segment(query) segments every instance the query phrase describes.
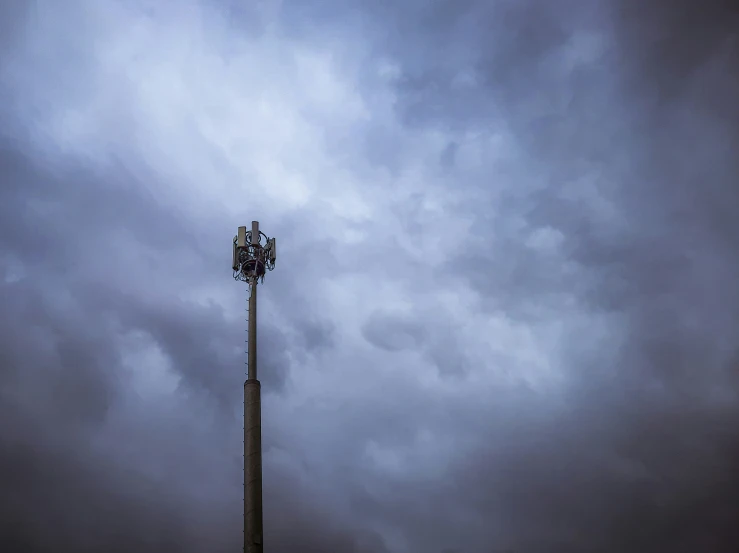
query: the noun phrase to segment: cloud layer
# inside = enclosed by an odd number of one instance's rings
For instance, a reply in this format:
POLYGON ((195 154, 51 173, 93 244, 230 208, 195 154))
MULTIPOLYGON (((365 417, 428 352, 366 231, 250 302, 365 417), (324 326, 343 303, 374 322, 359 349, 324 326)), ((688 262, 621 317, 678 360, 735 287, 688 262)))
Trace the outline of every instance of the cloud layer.
POLYGON ((236 227, 255 219, 279 244, 279 260, 260 290, 260 374, 263 384, 265 540, 270 551, 406 553, 733 551, 737 537, 737 351, 739 199, 734 151, 739 129, 736 12, 730 2, 637 1, 275 2, 98 2, 5 2, 0 14, 0 548, 15 551, 233 551, 241 547, 241 422, 246 292, 229 274, 230 243, 236 227))

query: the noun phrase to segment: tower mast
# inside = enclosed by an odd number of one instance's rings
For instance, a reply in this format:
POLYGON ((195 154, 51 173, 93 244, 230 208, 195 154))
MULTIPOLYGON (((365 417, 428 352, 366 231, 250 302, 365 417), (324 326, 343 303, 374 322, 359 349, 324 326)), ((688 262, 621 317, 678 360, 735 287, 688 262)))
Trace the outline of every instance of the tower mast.
POLYGON ((259 221, 252 221, 251 232, 245 226, 239 227, 233 242, 233 275, 236 280, 248 283, 250 293, 248 311, 247 356, 247 376, 244 387, 244 553, 263 553, 262 453, 261 436, 261 387, 257 371, 257 283, 263 282, 266 271, 274 269, 276 257, 275 238, 269 238, 259 230, 259 221))

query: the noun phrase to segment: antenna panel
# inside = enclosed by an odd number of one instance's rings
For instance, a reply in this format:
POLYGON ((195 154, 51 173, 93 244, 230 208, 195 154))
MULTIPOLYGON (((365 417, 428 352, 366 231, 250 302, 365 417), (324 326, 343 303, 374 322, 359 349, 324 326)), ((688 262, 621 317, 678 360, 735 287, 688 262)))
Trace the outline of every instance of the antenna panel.
POLYGON ((260 243, 259 225, 258 221, 252 221, 251 240, 252 245, 258 246, 260 243))
POLYGON ((274 263, 276 260, 276 242, 275 238, 270 238, 268 247, 269 253, 269 258, 271 263, 274 263))

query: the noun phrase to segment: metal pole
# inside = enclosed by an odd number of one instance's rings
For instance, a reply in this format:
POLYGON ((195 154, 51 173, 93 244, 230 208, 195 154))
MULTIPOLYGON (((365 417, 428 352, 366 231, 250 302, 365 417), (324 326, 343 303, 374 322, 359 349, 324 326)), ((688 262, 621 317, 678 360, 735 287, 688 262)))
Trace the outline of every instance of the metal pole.
POLYGON ((248 325, 248 350, 247 367, 248 369, 247 380, 258 380, 257 371, 257 283, 255 277, 250 284, 249 312, 248 313, 249 318, 248 325))
POLYGON ((257 377, 257 290, 256 277, 250 283, 251 293, 249 301, 248 342, 248 368, 247 379, 244 385, 244 553, 262 553, 263 516, 262 511, 262 468, 260 383, 257 377))
POLYGON ((261 432, 261 390, 257 369, 257 281, 264 278, 265 272, 275 269, 276 253, 275 238, 270 238, 260 232, 258 221, 252 221, 251 233, 248 233, 245 226, 240 226, 233 240, 233 275, 235 280, 249 283, 250 291, 249 303, 247 379, 244 383, 244 520, 244 553, 263 553, 262 459, 261 432), (266 240, 263 246, 262 237, 266 240))

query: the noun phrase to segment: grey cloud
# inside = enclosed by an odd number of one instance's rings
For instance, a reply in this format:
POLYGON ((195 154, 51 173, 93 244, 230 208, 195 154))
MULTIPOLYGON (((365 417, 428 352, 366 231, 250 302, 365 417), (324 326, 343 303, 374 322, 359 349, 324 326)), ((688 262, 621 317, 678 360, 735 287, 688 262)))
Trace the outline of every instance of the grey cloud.
MULTIPOLYGON (((380 263, 395 244, 343 244, 343 237, 317 238, 326 214, 297 211, 269 223, 280 244, 280 264, 264 291, 266 316, 260 322, 260 364, 265 381, 265 504, 268 539, 275 551, 491 552, 733 551, 737 542, 736 480, 737 348, 736 166, 731 148, 736 142, 736 40, 729 35, 737 18, 729 2, 614 2, 438 2, 283 2, 279 24, 297 40, 317 40, 329 31, 347 39, 339 59, 358 49, 397 64, 395 115, 403 128, 370 121, 356 140, 326 131, 332 154, 399 173, 410 153, 405 143, 433 130, 443 137, 431 174, 461 198, 443 217, 471 221, 471 234, 441 272, 477 300, 470 317, 502 317, 538 336, 542 327, 562 329, 548 356, 562 380, 547 390, 485 378, 525 371, 511 351, 478 365, 467 345, 499 341, 501 337, 454 327, 451 312, 421 305, 448 291, 449 281, 420 278, 432 269, 422 260, 408 260, 391 275, 380 263), (378 356, 339 338, 343 322, 313 309, 324 281, 357 272, 407 287, 413 315, 399 318, 379 309, 357 328, 378 356), (324 361, 340 349, 365 375, 357 382, 339 381, 318 400, 291 388, 291 378, 314 363, 325 372, 324 361), (516 147, 510 157, 464 155, 485 132, 502 132, 516 147), (438 388, 422 388, 412 375, 435 370, 445 377, 438 388), (286 406, 298 404, 288 424, 277 420, 286 406), (377 371, 380 361, 397 372, 377 371)), ((0 543, 8 550, 45 551, 61 543, 76 551, 232 550, 240 543, 240 371, 243 330, 230 311, 192 301, 192 291, 228 279, 227 250, 236 221, 224 221, 206 208, 197 222, 146 193, 165 179, 124 151, 115 169, 95 169, 41 157, 22 135, 23 117, 1 109, 6 138, 0 157, 0 329, 0 485, 2 489, 0 543), (140 400, 125 382, 120 334, 142 330, 158 344, 184 383, 155 406, 140 400)), ((386 213, 416 241, 429 232, 417 196, 386 213)), ((233 29, 261 29, 257 15, 233 14, 233 29)), ((231 282, 230 305, 245 304, 244 291, 231 282)), ((367 87, 376 86, 369 72, 357 78, 367 87)), ((350 294, 372 296, 359 284, 350 294)))
MULTIPOLYGON (((0 286, 2 340, 0 377, 2 412, 0 448, 2 454, 3 522, 0 543, 16 551, 44 551, 52 547, 82 551, 179 550, 231 550, 240 544, 240 421, 233 415, 240 409, 244 338, 243 323, 229 321, 217 307, 196 305, 177 296, 184 286, 176 271, 178 259, 197 257, 209 264, 214 255, 199 249, 203 238, 177 214, 147 195, 135 170, 93 171, 75 165, 47 168, 23 151, 22 137, 13 144, 5 140, 2 151, 1 235, 3 282, 0 286), (192 421, 171 425, 157 412, 148 420, 130 416, 135 397, 123 369, 119 337, 129 331, 144 331, 159 345, 182 380, 178 397, 190 397, 190 406, 173 404, 172 409, 194 411, 206 426, 214 425, 215 445, 199 434, 192 421), (205 493, 212 505, 199 505, 185 481, 196 482, 200 471, 229 475, 205 493), (181 476, 167 482, 146 473, 176 461, 181 476), (156 251, 172 269, 147 264, 147 251, 156 251), (231 444, 229 455, 223 455, 223 443, 231 444), (95 444, 110 441, 107 452, 95 444), (130 233, 133 240, 120 240, 121 233, 130 233), (137 288, 147 282, 148 293, 137 288), (161 279, 171 273, 171 283, 161 279)), ((330 332, 306 315, 292 324, 301 340, 292 343, 279 328, 262 323, 260 335, 262 375, 269 394, 280 393, 290 370, 285 351, 308 351, 329 341, 330 332)), ((300 536, 309 518, 322 518, 297 508, 289 518, 290 526, 276 525, 271 531, 287 549, 298 539, 319 551, 353 546, 355 538, 337 527, 329 537, 300 536)), ((277 497, 285 497, 272 508, 281 513, 295 491, 287 487, 280 493, 283 474, 270 475, 277 497)), ((214 268, 219 278, 230 279, 227 261, 214 268)), ((207 270, 192 277, 212 278, 207 270)))
MULTIPOLYGON (((512 231, 504 214, 487 221, 478 216, 478 244, 451 261, 480 293, 483 306, 529 320, 565 316, 574 297, 580 306, 607 321, 615 347, 606 355, 576 353, 585 335, 568 335, 565 355, 574 384, 566 398, 572 415, 556 415, 550 425, 538 422, 529 430, 544 440, 527 445, 517 434, 495 442, 498 453, 482 454, 469 462, 470 495, 488 503, 473 507, 507 528, 465 545, 475 551, 498 539, 522 550, 725 549, 735 542, 731 466, 737 458, 730 439, 736 406, 735 283, 737 275, 735 240, 736 169, 729 146, 736 141, 736 104, 728 99, 735 87, 736 44, 727 30, 737 16, 728 3, 714 2, 702 8, 686 3, 605 3, 594 14, 533 2, 516 4, 512 11, 472 4, 463 6, 487 35, 452 31, 460 19, 447 18, 442 30, 432 25, 410 31, 404 46, 414 43, 415 52, 393 52, 405 75, 399 80, 400 110, 411 124, 439 129, 504 125, 524 147, 540 184, 510 193, 500 207, 524 217, 525 227, 512 231), (466 45, 467 60, 476 70, 481 82, 473 91, 453 92, 456 58, 445 68, 446 57, 416 57, 416 51, 432 51, 450 37, 466 45), (564 59, 569 38, 575 31, 604 33, 604 52, 578 68, 568 67, 564 59), (561 233, 561 244, 545 252, 523 245, 532 234, 549 229, 561 233), (618 464, 649 472, 649 481, 631 481, 618 464), (597 416, 598 427, 588 429, 588 420, 597 416)), ((466 207, 477 214, 488 196, 486 180, 480 180, 478 197, 466 207)), ((467 492, 455 496, 463 506, 467 492)))
POLYGON ((440 157, 440 162, 443 167, 453 167, 455 163, 456 156, 459 146, 456 142, 450 142, 444 149, 440 157))
POLYGON ((424 341, 424 329, 417 320, 409 319, 394 315, 374 312, 365 323, 362 329, 363 334, 366 340, 377 347, 390 351, 398 351, 406 349, 412 349, 421 345, 424 341))
POLYGON ((454 326, 448 319, 444 311, 431 312, 427 309, 407 314, 401 314, 389 312, 374 311, 364 323, 361 329, 363 337, 373 346, 391 353, 410 351, 422 352, 426 371, 434 370, 443 376, 464 376, 470 368, 470 360, 458 342, 454 326))

